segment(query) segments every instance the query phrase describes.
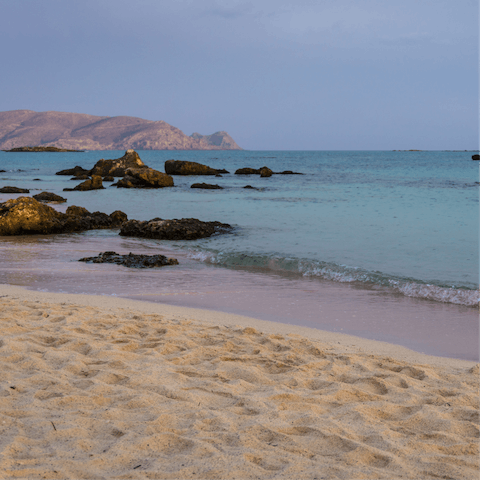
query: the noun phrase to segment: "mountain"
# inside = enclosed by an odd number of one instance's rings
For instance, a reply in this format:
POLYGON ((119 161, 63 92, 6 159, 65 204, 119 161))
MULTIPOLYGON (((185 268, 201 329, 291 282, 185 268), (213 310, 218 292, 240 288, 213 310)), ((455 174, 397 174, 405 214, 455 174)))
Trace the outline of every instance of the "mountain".
POLYGON ((209 145, 216 146, 222 149, 233 149, 237 150, 241 149, 227 132, 223 131, 220 131, 210 135, 202 135, 196 132, 191 135, 191 138, 198 140, 202 140, 206 141, 209 145))
POLYGON ((36 112, 29 110, 17 110, 13 111, 0 112, 0 151, 25 146, 53 146, 66 149, 87 150, 124 150, 128 149, 145 150, 206 150, 241 149, 230 136, 227 132, 219 132, 205 136, 195 133, 191 136, 187 136, 180 130, 163 121, 151 121, 135 117, 123 116, 112 117, 51 111, 43 112, 36 112))

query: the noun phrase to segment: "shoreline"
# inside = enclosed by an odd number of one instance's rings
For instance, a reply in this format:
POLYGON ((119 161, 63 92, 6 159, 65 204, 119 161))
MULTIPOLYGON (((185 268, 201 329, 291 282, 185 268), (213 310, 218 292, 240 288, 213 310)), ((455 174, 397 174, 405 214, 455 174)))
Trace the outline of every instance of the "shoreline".
POLYGON ((343 479, 348 478, 395 479, 478 478, 479 401, 479 363, 420 354, 406 348, 353 336, 211 311, 104 296, 40 292, 3 284, 0 288, 0 358, 3 364, 0 379, 0 470, 5 478, 83 478, 102 479, 125 478, 189 479, 242 478, 283 479, 343 479))
POLYGON ((224 312, 199 308, 184 307, 158 302, 151 302, 107 295, 76 294, 31 290, 27 287, 4 284, 0 284, 0 297, 7 295, 21 300, 40 301, 52 303, 79 305, 98 308, 105 310, 126 309, 149 314, 160 314, 183 320, 188 319, 202 323, 207 323, 215 325, 248 327, 257 328, 269 334, 294 334, 332 344, 334 348, 345 349, 350 353, 356 352, 390 356, 398 360, 413 363, 427 363, 437 366, 445 366, 461 368, 470 368, 480 362, 468 360, 424 354, 400 345, 382 341, 368 339, 357 336, 298 325, 277 322, 224 312))

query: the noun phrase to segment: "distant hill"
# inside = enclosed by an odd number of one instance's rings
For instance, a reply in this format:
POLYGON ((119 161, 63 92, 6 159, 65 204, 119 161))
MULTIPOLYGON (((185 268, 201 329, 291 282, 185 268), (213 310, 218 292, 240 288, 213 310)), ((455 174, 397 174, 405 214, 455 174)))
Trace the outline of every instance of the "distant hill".
POLYGON ((82 114, 50 111, 46 112, 36 112, 29 110, 17 110, 13 111, 0 112, 0 150, 8 150, 14 148, 28 146, 53 146, 64 149, 87 150, 124 150, 128 149, 145 150, 215 150, 232 149, 241 150, 228 133, 223 131, 208 135, 202 135, 195 133, 191 136, 187 136, 180 130, 163 121, 150 121, 135 117, 122 116, 112 117, 105 117, 82 114))

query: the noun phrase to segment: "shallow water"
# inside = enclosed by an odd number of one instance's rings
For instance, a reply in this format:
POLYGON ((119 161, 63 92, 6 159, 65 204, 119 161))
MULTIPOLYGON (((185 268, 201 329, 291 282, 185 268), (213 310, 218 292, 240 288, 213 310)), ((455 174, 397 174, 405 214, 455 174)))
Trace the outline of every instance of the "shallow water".
MULTIPOLYGON (((64 211, 71 204, 109 213, 119 208, 135 219, 192 217, 234 224, 235 233, 191 242, 175 242, 123 239, 113 231, 88 232, 84 234, 5 238, 0 239, 0 282, 58 291, 111 294, 245 314, 255 317, 313 326, 399 343, 427 353, 473 359, 478 357, 478 311, 471 307, 478 302, 478 165, 467 152, 255 152, 241 151, 185 152, 148 151, 138 152, 146 164, 162 171, 165 159, 193 160, 233 172, 221 177, 174 177, 176 188, 147 190, 108 188, 92 192, 61 192, 76 183, 54 172, 77 165, 90 168, 99 158, 119 158, 124 152, 74 153, 0 153, 0 186, 11 185, 31 189, 31 194, 45 190, 66 196, 68 203, 54 207, 64 211), (181 266, 151 271, 134 271, 110 265, 85 265, 74 263, 78 258, 116 249, 121 253, 169 252, 181 261, 181 266), (306 175, 261 177, 232 175, 236 168, 248 166, 258 168, 266 164, 275 171, 294 170, 306 175), (188 188, 197 181, 221 184, 225 190, 197 190, 188 188), (258 190, 243 189, 248 183, 258 190)), ((0 202, 19 196, 0 194, 0 202)))

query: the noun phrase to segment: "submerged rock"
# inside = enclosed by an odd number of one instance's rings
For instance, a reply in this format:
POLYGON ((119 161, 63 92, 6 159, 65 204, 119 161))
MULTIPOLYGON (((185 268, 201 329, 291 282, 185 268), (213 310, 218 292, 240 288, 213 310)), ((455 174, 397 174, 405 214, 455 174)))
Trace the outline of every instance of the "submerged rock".
MULTIPOLYGON (((165 172, 170 175, 215 175, 221 172, 208 166, 195 162, 188 161, 172 160, 167 160, 165 163, 165 172)), ((229 172, 223 171, 227 173, 229 172)))
POLYGON ((126 170, 125 176, 116 183, 117 188, 156 188, 173 187, 174 185, 173 178, 169 175, 147 167, 148 168, 141 169, 131 168, 126 170))
POLYGON ((224 188, 220 186, 215 184, 200 183, 196 183, 191 185, 191 188, 208 189, 222 189, 224 188))
POLYGON ((234 228, 229 225, 218 222, 204 222, 194 218, 166 220, 156 218, 149 221, 145 221, 129 220, 123 224, 120 231, 120 235, 148 238, 174 240, 191 240, 209 237, 217 233, 228 233, 234 228))
POLYGON ((102 177, 98 175, 93 175, 92 178, 85 181, 81 183, 73 188, 64 188, 63 191, 87 191, 100 189, 104 189, 102 182, 102 177))
POLYGON ((66 199, 60 196, 50 192, 41 192, 41 193, 34 195, 32 197, 38 201, 46 203, 51 202, 63 203, 67 201, 66 199))
POLYGON ((17 193, 29 193, 31 192, 27 189, 23 189, 16 187, 8 186, 4 186, 6 187, 0 188, 0 193, 14 194, 17 193))
POLYGON ((95 257, 85 257, 78 260, 82 262, 101 263, 112 263, 132 268, 146 268, 159 267, 169 265, 178 265, 179 263, 177 259, 167 257, 163 255, 145 255, 129 253, 128 255, 121 255, 115 252, 104 252, 95 257))
POLYGON ((31 197, 20 197, 0 204, 0 236, 39 234, 69 233, 94 229, 118 228, 128 218, 123 212, 117 211, 110 215, 100 212, 91 213, 82 207, 70 206, 65 214, 57 211, 51 207, 44 204, 31 197))

